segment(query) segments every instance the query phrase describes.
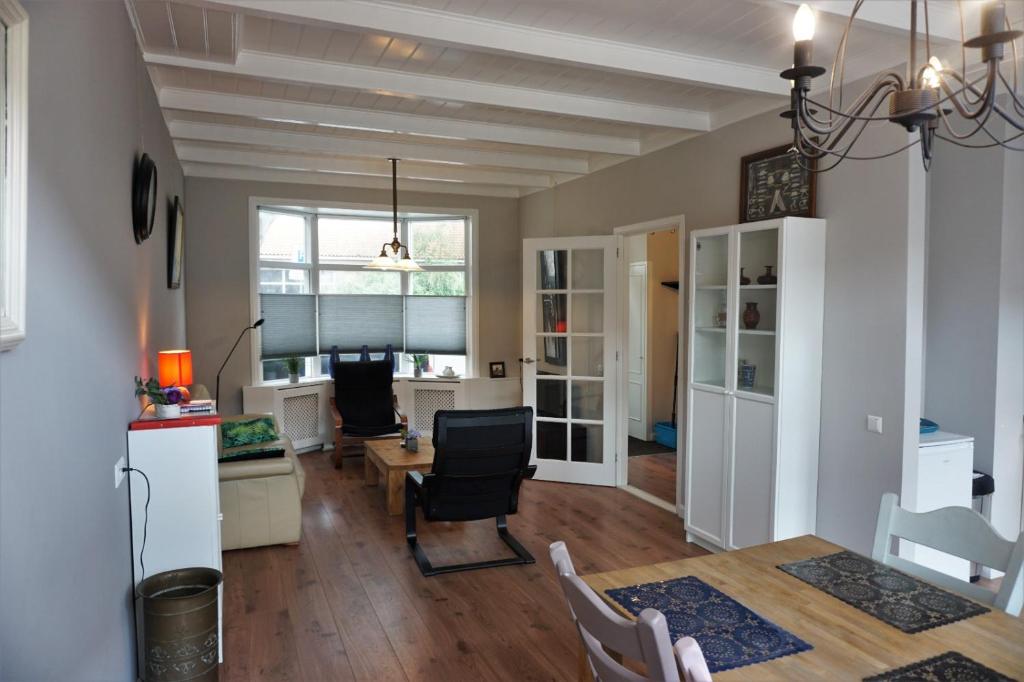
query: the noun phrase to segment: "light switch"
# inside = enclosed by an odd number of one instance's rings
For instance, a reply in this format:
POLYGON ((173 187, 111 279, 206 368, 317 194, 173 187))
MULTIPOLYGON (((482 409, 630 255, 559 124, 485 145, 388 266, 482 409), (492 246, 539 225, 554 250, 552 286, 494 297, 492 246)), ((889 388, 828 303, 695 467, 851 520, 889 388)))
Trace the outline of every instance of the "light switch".
POLYGON ((882 418, 878 416, 868 415, 867 418, 867 431, 875 433, 882 434, 883 430, 883 423, 882 418))

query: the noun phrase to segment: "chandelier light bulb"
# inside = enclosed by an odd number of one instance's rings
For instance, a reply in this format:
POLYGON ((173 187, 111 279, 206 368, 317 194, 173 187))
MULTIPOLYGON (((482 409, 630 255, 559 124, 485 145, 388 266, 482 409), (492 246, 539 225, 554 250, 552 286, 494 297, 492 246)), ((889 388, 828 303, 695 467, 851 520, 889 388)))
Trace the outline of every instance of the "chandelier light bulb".
POLYGON ((925 87, 934 89, 940 87, 940 79, 938 74, 934 68, 930 66, 925 67, 922 73, 922 82, 925 87))
POLYGON ((943 70, 943 66, 941 62, 935 55, 930 57, 928 64, 934 70, 936 74, 940 74, 943 70))
POLYGON ((814 14, 810 7, 806 4, 801 4, 795 14, 792 26, 794 41, 805 41, 812 40, 814 36, 815 26, 815 19, 814 14))

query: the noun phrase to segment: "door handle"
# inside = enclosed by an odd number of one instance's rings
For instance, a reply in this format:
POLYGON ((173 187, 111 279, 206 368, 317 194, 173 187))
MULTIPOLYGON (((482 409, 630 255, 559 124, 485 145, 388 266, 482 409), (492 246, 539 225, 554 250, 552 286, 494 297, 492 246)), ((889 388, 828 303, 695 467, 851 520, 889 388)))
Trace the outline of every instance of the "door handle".
POLYGON ((525 364, 533 364, 535 361, 535 359, 527 357, 528 358, 522 358, 522 362, 525 364))

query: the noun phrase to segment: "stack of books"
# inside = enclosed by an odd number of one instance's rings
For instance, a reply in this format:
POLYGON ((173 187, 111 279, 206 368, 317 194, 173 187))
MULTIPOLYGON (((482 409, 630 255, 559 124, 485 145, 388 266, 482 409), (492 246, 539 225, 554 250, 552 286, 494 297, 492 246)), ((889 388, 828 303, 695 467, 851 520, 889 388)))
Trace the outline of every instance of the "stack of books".
POLYGON ((206 414, 212 414, 214 411, 214 401, 207 399, 205 400, 194 400, 181 404, 181 415, 206 414))

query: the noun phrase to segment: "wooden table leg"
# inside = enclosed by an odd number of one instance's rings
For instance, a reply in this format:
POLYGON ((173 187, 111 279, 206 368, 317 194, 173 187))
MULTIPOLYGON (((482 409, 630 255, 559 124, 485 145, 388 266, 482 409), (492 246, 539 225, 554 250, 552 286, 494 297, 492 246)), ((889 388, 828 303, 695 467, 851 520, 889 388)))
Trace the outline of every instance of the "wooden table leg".
POLYGON ((379 472, 377 466, 368 455, 364 457, 364 486, 376 486, 379 482, 379 472))
POLYGON ((389 470, 387 473, 387 486, 386 497, 388 513, 391 515, 400 515, 404 510, 404 500, 405 478, 406 472, 401 470, 389 470))

